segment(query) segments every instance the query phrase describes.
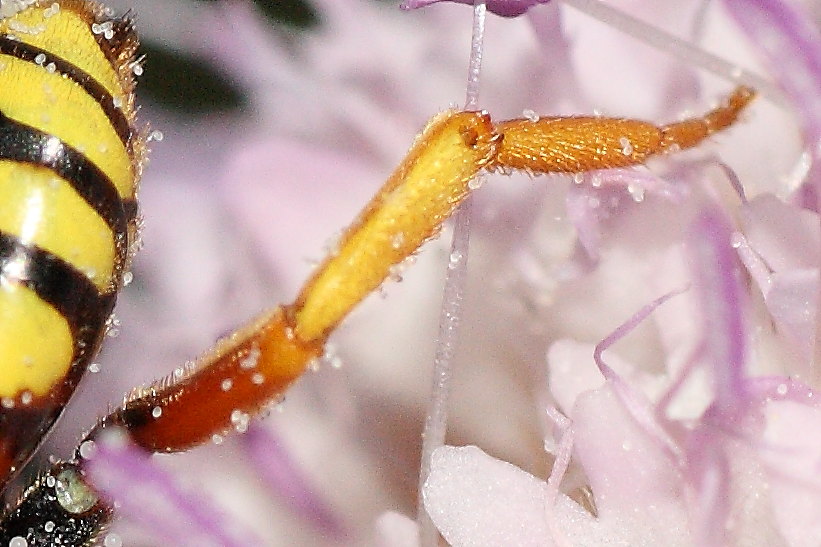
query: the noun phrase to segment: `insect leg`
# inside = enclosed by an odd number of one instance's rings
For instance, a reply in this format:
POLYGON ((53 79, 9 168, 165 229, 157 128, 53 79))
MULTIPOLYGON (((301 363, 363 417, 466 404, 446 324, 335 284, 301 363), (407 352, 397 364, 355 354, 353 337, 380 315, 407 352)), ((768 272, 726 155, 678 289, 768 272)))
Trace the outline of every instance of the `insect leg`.
POLYGON ((503 138, 500 150, 491 165, 491 169, 519 169, 535 173, 563 172, 570 173, 642 164, 651 156, 695 146, 713 133, 729 126, 735 121, 741 110, 754 98, 754 92, 748 88, 741 87, 734 91, 720 107, 702 116, 663 126, 631 119, 593 117, 572 117, 512 120, 499 123, 496 128, 503 138))
POLYGON ((327 257, 304 287, 293 305, 279 308, 224 339, 190 371, 140 392, 102 422, 91 436, 110 425, 124 426, 138 444, 151 451, 170 452, 183 450, 206 441, 243 422, 277 397, 302 374, 312 360, 322 356, 325 340, 343 318, 366 296, 381 284, 394 266, 416 251, 423 243, 435 235, 456 206, 469 192, 469 183, 495 153, 498 141, 488 115, 483 113, 449 111, 435 117, 416 140, 407 157, 344 234, 338 248, 327 257))
POLYGON ((679 149, 686 149, 697 145, 710 135, 729 126, 735 122, 743 108, 755 97, 755 92, 749 88, 739 87, 723 101, 719 107, 701 117, 692 118, 681 122, 669 124, 661 127, 663 148, 665 151, 679 149))

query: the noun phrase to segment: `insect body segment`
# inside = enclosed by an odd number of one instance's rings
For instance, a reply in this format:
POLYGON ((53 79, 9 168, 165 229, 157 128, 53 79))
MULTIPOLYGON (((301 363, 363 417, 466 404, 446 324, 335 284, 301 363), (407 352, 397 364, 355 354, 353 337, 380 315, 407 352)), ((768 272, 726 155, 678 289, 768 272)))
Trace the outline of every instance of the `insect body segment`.
POLYGON ((92 31, 92 25, 106 24, 101 7, 78 0, 39 3, 10 18, 0 19, 0 365, 0 486, 25 459, 60 412, 99 345, 119 288, 135 232, 135 194, 140 162, 141 137, 134 129, 133 82, 128 65, 137 45, 129 22, 108 23, 109 34, 118 38, 107 44, 105 34, 92 31))

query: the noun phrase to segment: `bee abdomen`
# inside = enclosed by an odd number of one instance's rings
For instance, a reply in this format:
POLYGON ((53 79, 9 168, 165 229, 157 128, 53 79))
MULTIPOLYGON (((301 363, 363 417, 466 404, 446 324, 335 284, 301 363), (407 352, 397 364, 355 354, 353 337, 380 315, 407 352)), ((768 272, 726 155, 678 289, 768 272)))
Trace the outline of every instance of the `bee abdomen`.
POLYGON ((132 68, 136 41, 130 21, 107 21, 98 5, 78 0, 40 2, 0 22, 0 368, 0 485, 28 456, 60 412, 99 346, 129 259, 128 252, 136 230, 136 189, 143 150, 143 138, 135 128, 132 68))

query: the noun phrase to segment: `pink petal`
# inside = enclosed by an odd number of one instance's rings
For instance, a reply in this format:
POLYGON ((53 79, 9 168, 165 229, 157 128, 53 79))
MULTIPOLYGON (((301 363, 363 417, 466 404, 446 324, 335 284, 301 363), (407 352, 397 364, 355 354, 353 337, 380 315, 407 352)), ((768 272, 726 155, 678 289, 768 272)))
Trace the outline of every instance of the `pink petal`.
MULTIPOLYGON (((572 415, 574 425, 576 454, 589 480, 601 521, 629 530, 638 524, 645 529, 639 533, 652 538, 658 546, 686 543, 687 532, 686 511, 682 498, 684 484, 676 463, 670 456, 665 439, 649 434, 646 429, 638 425, 611 386, 606 386, 601 389, 581 395, 576 403, 572 415)), ((652 407, 646 403, 648 414, 652 415, 652 407)))
POLYGON ((583 393, 600 387, 604 381, 603 377, 593 364, 593 345, 580 343, 573 340, 566 339, 557 341, 551 345, 547 355, 550 390, 559 407, 565 414, 569 414, 578 396, 583 393))
POLYGON ((734 240, 740 258, 758 285, 777 330, 787 349, 795 358, 789 371, 811 381, 813 377, 812 362, 817 342, 816 322, 818 317, 819 295, 819 267, 821 260, 818 251, 821 245, 818 214, 782 202, 773 196, 765 194, 756 198, 743 209, 743 220, 745 236, 737 235, 734 240))
POLYGON ((819 287, 821 280, 818 269, 804 269, 774 274, 769 292, 765 295, 765 302, 779 332, 784 338, 786 347, 795 352, 795 359, 789 372, 806 381, 815 381, 818 377, 818 373, 812 363, 817 343, 817 330, 819 298, 819 287))
POLYGON ((764 194, 752 200, 743 210, 742 220, 744 233, 750 245, 765 261, 774 272, 803 268, 819 268, 821 264, 821 232, 818 214, 784 203, 771 194, 764 194))
POLYGON ((629 205, 643 202, 648 194, 661 197, 676 202, 680 201, 685 191, 662 179, 645 169, 609 169, 576 175, 574 179, 575 185, 568 191, 566 200, 568 219, 577 230, 580 243, 594 263, 599 260, 601 233, 607 220, 620 214, 629 214, 629 205))
POLYGON ((809 547, 821 545, 821 435, 807 433, 821 431, 821 408, 808 406, 791 401, 770 401, 766 411, 767 423, 763 438, 767 446, 764 451, 764 458, 770 466, 770 485, 774 511, 784 538, 790 546, 809 547))
MULTIPOLYGON (((423 490, 425 507, 446 540, 453 545, 493 546, 508 545, 543 547, 553 545, 545 518, 546 486, 544 482, 508 463, 492 458, 475 446, 459 447, 444 446, 433 453, 431 472, 423 490)), ((592 536, 590 529, 594 522, 591 516, 564 495, 560 495, 555 507, 557 520, 561 521, 573 538, 589 542, 592 536)))
POLYGON ((432 455, 430 474, 423 491, 425 507, 442 534, 449 543, 457 545, 542 545, 549 533, 544 512, 545 495, 544 482, 505 462, 493 459, 476 447, 446 447, 438 448, 432 455))

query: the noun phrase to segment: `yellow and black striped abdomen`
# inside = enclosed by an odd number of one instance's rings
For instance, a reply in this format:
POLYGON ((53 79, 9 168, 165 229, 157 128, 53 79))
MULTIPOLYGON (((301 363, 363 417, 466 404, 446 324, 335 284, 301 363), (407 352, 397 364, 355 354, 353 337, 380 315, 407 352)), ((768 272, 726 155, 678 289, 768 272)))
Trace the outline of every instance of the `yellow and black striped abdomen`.
POLYGON ((0 19, 0 484, 26 459, 62 409, 100 343, 127 264, 130 244, 135 235, 136 189, 143 143, 134 129, 133 83, 131 72, 136 41, 129 21, 108 21, 97 4, 80 0, 49 1, 36 4, 9 18, 0 19))

